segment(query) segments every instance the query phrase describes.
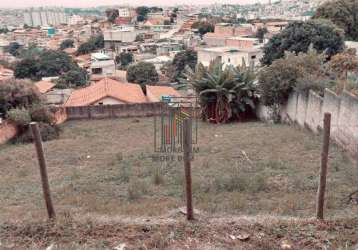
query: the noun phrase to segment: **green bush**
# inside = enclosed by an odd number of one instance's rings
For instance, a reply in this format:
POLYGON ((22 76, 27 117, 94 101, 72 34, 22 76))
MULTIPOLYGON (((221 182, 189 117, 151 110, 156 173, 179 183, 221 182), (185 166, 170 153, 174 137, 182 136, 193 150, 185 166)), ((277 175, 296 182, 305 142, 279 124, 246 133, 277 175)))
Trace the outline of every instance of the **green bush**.
MULTIPOLYGON (((42 122, 38 123, 41 136, 43 141, 48 141, 56 139, 58 139, 60 134, 60 128, 57 126, 56 125, 52 126, 46 123, 40 123, 42 122)), ((32 134, 31 129, 27 129, 26 131, 17 137, 12 140, 13 143, 29 143, 33 142, 33 138, 32 134)))
POLYGON ((38 105, 40 106, 38 106, 32 107, 30 111, 31 120, 34 121, 39 122, 46 123, 50 125, 55 123, 55 118, 52 112, 47 107, 38 105))
POLYGON ((14 122, 16 125, 24 127, 24 126, 28 125, 31 121, 31 117, 29 112, 27 109, 19 108, 16 108, 9 110, 7 114, 10 121, 14 122))
POLYGON ((259 91, 261 100, 264 105, 269 106, 281 105, 285 103, 293 90, 303 91, 307 92, 311 89, 319 92, 323 90, 326 85, 329 81, 329 77, 327 71, 325 61, 327 57, 323 54, 318 54, 315 50, 310 50, 307 54, 303 53, 296 55, 293 53, 287 53, 284 58, 275 60, 271 65, 262 69, 259 75, 259 91))

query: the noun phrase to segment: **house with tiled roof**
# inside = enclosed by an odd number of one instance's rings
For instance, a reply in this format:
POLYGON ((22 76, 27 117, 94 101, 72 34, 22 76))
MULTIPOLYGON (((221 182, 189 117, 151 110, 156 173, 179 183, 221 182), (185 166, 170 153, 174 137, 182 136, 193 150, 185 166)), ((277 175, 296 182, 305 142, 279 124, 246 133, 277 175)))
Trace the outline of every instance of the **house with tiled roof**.
POLYGON ((157 86, 147 85, 146 88, 146 92, 148 101, 151 102, 157 102, 162 101, 162 97, 165 96, 177 97, 181 97, 183 96, 172 87, 168 86, 157 86))
POLYGON ((130 104, 137 103, 143 103, 147 102, 147 99, 143 92, 139 84, 125 83, 121 82, 108 78, 103 78, 103 79, 87 87, 73 91, 64 106, 71 107, 79 106, 100 105, 130 104))
POLYGON ((42 81, 35 82, 35 85, 41 94, 44 94, 51 90, 53 87, 54 89, 55 84, 49 81, 41 80, 42 81))

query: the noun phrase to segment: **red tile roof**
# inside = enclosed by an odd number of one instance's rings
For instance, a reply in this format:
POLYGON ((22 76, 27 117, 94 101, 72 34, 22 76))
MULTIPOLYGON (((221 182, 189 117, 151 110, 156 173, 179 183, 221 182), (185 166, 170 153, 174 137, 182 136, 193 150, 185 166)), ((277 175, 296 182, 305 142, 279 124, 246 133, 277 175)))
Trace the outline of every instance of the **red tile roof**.
POLYGON ((109 97, 125 103, 141 103, 148 102, 139 84, 123 83, 109 78, 105 78, 100 81, 93 84, 87 87, 73 91, 64 106, 85 106, 90 105, 106 97, 109 97))
POLYGON ((49 81, 39 81, 35 83, 35 85, 39 91, 39 92, 43 94, 47 92, 52 89, 55 85, 55 84, 49 81))
POLYGON ((170 96, 179 97, 183 96, 172 87, 168 86, 157 86, 147 85, 146 88, 147 96, 148 100, 152 102, 156 102, 161 101, 163 95, 164 96, 170 96))

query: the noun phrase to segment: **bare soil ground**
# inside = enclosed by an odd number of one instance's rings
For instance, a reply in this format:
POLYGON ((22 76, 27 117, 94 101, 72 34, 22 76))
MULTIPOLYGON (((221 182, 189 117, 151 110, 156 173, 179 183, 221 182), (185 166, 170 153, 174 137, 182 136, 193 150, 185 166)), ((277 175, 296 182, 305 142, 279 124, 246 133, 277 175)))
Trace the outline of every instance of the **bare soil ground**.
POLYGON ((335 249, 354 250, 358 249, 358 218, 346 220, 339 220, 322 222, 311 219, 296 219, 290 218, 257 216, 253 217, 239 217, 231 216, 223 218, 200 216, 193 222, 187 222, 181 217, 173 215, 169 217, 153 218, 128 218, 124 219, 114 218, 107 219, 101 218, 94 220, 89 217, 80 221, 67 216, 62 217, 55 223, 37 222, 39 223, 4 224, 0 226, 0 249, 49 249, 53 250, 90 249, 194 249, 202 250, 213 249, 271 250, 282 249, 298 249, 302 250, 321 249, 335 249))
POLYGON ((333 144, 330 150, 326 203, 326 218, 333 220, 324 224, 308 221, 292 222, 285 220, 271 228, 269 223, 248 223, 241 229, 250 233, 250 241, 232 240, 229 235, 236 235, 235 229, 240 223, 217 223, 211 218, 243 218, 238 216, 260 216, 264 215, 309 218, 314 216, 315 200, 320 162, 321 138, 306 131, 283 125, 276 125, 253 122, 218 125, 199 123, 199 150, 192 165, 194 206, 205 214, 204 218, 193 224, 183 223, 182 218, 173 220, 167 214, 183 205, 183 167, 181 162, 153 162, 153 118, 129 119, 66 122, 61 139, 44 143, 48 165, 48 172, 54 204, 60 219, 69 221, 50 226, 42 222, 46 214, 39 177, 39 173, 34 145, 0 145, 0 217, 2 246, 19 241, 21 246, 42 246, 61 239, 66 247, 59 249, 71 249, 69 244, 78 244, 88 249, 97 249, 103 237, 103 249, 123 241, 135 248, 150 249, 156 241, 166 243, 157 248, 186 249, 246 249, 277 249, 279 243, 287 237, 302 249, 311 249, 325 244, 350 249, 358 242, 356 233, 358 208, 357 199, 349 199, 348 195, 358 189, 358 163, 333 144), (144 224, 138 225, 123 224, 123 220, 115 221, 108 219, 108 224, 96 221, 103 216, 114 218, 118 216, 129 216, 131 224, 137 218, 162 218, 169 223, 153 223, 148 234, 142 232, 144 224), (304 246, 305 236, 315 239, 313 245, 304 246), (276 226, 285 228, 282 235, 274 231, 276 226), (151 241, 144 246, 139 245, 142 239, 151 241), (266 236, 261 239, 258 234, 262 230, 266 236), (121 234, 127 231, 131 241, 121 234), (88 222, 82 219, 89 216, 88 222), (307 231, 311 236, 303 235, 307 231), (174 237, 169 231, 174 231, 174 237))

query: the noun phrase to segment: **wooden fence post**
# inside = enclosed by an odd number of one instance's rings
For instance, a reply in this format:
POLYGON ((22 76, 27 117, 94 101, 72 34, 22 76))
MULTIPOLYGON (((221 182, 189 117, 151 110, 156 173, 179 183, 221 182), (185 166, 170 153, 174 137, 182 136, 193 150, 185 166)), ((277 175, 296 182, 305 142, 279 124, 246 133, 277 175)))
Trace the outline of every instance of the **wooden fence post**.
POLYGON ((42 140, 38 125, 36 122, 32 122, 31 121, 30 126, 32 133, 37 154, 39 164, 43 193, 49 218, 50 219, 54 219, 55 217, 55 211, 52 202, 51 196, 48 179, 47 172, 46 162, 43 149, 42 140))
POLYGON ((317 194, 316 214, 316 218, 322 220, 324 219, 324 206, 325 192, 326 186, 327 168, 329 149, 330 140, 331 120, 331 114, 329 113, 325 113, 324 116, 324 125, 323 140, 323 144, 321 156, 321 161, 320 176, 318 189, 317 194))
POLYGON ((191 168, 191 162, 192 148, 191 127, 191 120, 186 118, 183 122, 183 142, 184 160, 184 164, 186 188, 186 194, 187 216, 187 220, 193 220, 194 218, 193 214, 192 197, 192 189, 191 168))

